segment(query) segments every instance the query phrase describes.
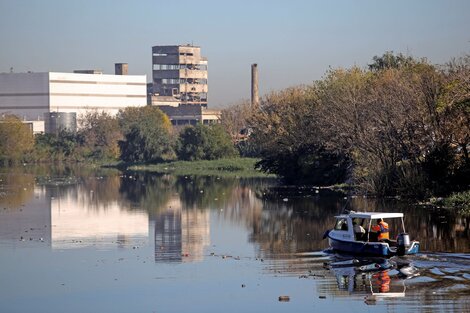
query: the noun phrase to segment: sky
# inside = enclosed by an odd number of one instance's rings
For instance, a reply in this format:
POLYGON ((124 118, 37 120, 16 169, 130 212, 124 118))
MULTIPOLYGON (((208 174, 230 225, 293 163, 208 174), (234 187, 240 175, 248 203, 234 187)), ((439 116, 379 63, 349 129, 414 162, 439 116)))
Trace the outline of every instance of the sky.
POLYGON ((302 84, 308 84, 321 78, 329 68, 359 66, 365 68, 375 55, 381 55, 387 51, 399 52, 419 58, 426 57, 432 64, 443 64, 455 57, 470 54, 470 0, 396 0, 392 1, 372 0, 230 0, 165 0, 0 0, 0 72, 44 72, 71 72, 76 69, 101 69, 106 74, 114 74, 114 63, 129 63, 129 74, 147 75, 147 81, 151 82, 151 46, 193 44, 201 47, 202 55, 209 59, 209 107, 222 108, 250 98, 251 63, 258 63, 260 95, 302 84))

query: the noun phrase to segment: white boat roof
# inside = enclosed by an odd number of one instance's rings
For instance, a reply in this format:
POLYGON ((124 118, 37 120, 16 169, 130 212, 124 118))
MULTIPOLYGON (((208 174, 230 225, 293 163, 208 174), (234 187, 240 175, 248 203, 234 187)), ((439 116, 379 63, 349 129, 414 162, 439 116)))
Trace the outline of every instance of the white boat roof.
POLYGON ((396 213, 376 212, 352 212, 346 215, 336 216, 339 217, 344 217, 342 218, 349 216, 352 218, 374 219, 387 218, 401 218, 405 215, 402 213, 396 213))

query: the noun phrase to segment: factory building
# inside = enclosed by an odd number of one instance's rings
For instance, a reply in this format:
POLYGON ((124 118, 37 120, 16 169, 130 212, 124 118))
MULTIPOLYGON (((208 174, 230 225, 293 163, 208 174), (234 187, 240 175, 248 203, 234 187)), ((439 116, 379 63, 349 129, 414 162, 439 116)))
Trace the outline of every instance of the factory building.
MULTIPOLYGON (((85 70, 74 73, 60 73, 56 72, 34 73, 0 73, 0 116, 8 114, 16 115, 24 121, 42 121, 52 112, 75 113, 78 120, 88 111, 92 110, 103 111, 115 116, 119 110, 128 107, 138 107, 147 105, 146 75, 102 75, 99 71, 85 70)), ((116 67, 123 73, 127 71, 127 64, 122 64, 116 67)))
POLYGON ((178 127, 189 125, 195 125, 200 123, 206 125, 220 123, 221 111, 219 110, 212 110, 202 106, 198 105, 181 105, 177 107, 169 105, 162 105, 158 107, 169 117, 169 118, 173 126, 178 127))
POLYGON ((186 125, 195 125, 199 123, 206 124, 220 123, 221 110, 207 109, 208 97, 208 62, 206 58, 201 56, 201 47, 190 45, 174 45, 172 46, 156 46, 152 47, 152 53, 153 79, 148 92, 148 105, 158 106, 170 119, 173 126, 178 127, 186 125))
POLYGON ((153 88, 152 93, 154 97, 151 101, 158 103, 160 97, 174 97, 180 105, 199 105, 207 108, 208 82, 207 59, 201 56, 200 47, 189 45, 177 45, 173 46, 156 46, 152 47, 153 88))

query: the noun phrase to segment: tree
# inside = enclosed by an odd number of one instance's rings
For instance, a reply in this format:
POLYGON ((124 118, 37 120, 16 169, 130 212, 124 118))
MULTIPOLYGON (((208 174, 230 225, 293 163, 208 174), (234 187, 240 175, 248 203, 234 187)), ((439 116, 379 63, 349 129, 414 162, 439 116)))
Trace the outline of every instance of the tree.
POLYGON ((62 130, 57 134, 38 134, 35 136, 34 153, 34 160, 38 162, 63 161, 72 162, 82 161, 85 159, 82 151, 84 143, 84 137, 79 133, 74 133, 66 130, 62 130))
POLYGON ((157 107, 149 106, 143 107, 130 107, 120 111, 117 117, 125 138, 119 142, 122 160, 129 162, 158 162, 173 159, 175 154, 172 145, 171 128, 171 124, 168 117, 157 107))
POLYGON ((254 113, 255 109, 251 105, 250 101, 243 101, 243 102, 236 104, 222 110, 221 119, 221 123, 233 139, 236 140, 242 130, 249 127, 249 120, 254 113))
POLYGON ((334 151, 325 145, 318 122, 319 104, 318 91, 315 86, 301 86, 270 94, 262 99, 259 109, 250 121, 253 131, 251 138, 261 151, 261 161, 257 164, 263 171, 278 174, 288 183, 328 185, 344 181, 348 162, 347 157, 339 151, 334 151))
POLYGON ((452 189, 460 190, 468 188, 470 173, 468 148, 470 144, 470 57, 456 60, 442 70, 427 63, 425 59, 420 60, 387 52, 381 57, 375 57, 368 70, 357 68, 329 70, 325 77, 309 86, 294 87, 267 95, 250 122, 253 128, 252 138, 261 149, 261 160, 258 164, 263 170, 278 174, 290 183, 300 183, 329 184, 347 181, 352 182, 362 190, 380 195, 409 195, 423 197, 431 194, 444 195, 452 189))
POLYGON ((178 159, 188 161, 201 160, 205 159, 205 150, 207 150, 209 145, 209 136, 207 127, 199 124, 200 125, 185 127, 180 134, 178 139, 177 152, 178 159))
POLYGON ((199 125, 186 127, 179 135, 177 153, 179 159, 188 161, 199 160, 211 160, 229 157, 233 157, 237 155, 236 151, 229 135, 222 125, 217 124, 209 126, 198 124, 199 125))
POLYGON ((9 115, 0 120, 0 158, 6 161, 23 161, 26 154, 32 150, 34 142, 32 132, 28 126, 22 123, 18 117, 11 115, 9 115))
POLYGON ((81 121, 80 133, 84 138, 84 147, 87 151, 88 157, 101 160, 104 159, 118 159, 120 154, 118 141, 124 139, 119 124, 118 119, 105 112, 90 111, 85 114, 81 121))
POLYGON ((402 53, 394 54, 393 51, 387 51, 381 56, 373 56, 373 63, 368 65, 370 71, 378 71, 392 68, 397 69, 412 66, 418 62, 412 57, 403 55, 402 53))
POLYGON ((233 157, 237 156, 238 154, 233 144, 230 136, 222 125, 218 124, 214 124, 209 126, 209 148, 206 152, 206 159, 210 160, 233 157))

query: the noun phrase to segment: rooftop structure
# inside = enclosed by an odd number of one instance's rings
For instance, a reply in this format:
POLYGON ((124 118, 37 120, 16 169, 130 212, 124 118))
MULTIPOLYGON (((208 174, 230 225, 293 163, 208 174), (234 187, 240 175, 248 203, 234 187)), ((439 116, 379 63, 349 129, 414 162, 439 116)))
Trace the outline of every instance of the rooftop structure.
POLYGON ((152 47, 153 85, 153 93, 158 96, 171 96, 178 100, 179 103, 185 105, 199 105, 207 108, 208 82, 207 59, 201 56, 200 47, 189 45, 176 45, 174 46, 156 46, 152 47))
POLYGON ((128 75, 128 64, 126 63, 115 63, 115 75, 128 75))
POLYGON ((74 70, 73 73, 80 74, 103 74, 103 71, 99 69, 90 69, 86 70, 86 69, 84 70, 74 70))
POLYGON ((221 112, 220 110, 211 110, 204 107, 200 105, 181 105, 177 107, 169 105, 161 105, 157 107, 159 107, 169 118, 173 126, 179 127, 177 126, 195 125, 199 123, 206 125, 218 123, 220 122, 221 112))

